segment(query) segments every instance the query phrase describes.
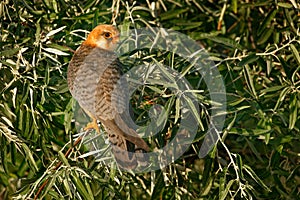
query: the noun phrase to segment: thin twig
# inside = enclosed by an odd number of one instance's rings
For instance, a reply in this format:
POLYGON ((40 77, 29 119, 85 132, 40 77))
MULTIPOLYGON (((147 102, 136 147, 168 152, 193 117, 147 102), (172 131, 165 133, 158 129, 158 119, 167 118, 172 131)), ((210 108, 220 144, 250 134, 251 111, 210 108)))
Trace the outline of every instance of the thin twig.
MULTIPOLYGON (((83 135, 79 137, 78 137, 72 146, 70 146, 66 153, 63 155, 66 157, 68 157, 70 153, 71 153, 74 148, 75 147, 81 142, 84 135, 83 135)), ((49 181, 49 179, 47 179, 39 188, 34 198, 34 200, 36 200, 39 196, 42 191, 45 187, 49 181)), ((53 171, 55 171, 62 165, 62 161, 59 161, 54 168, 53 171)), ((89 133, 89 129, 88 132, 86 133, 89 133)))
POLYGON ((271 55, 275 55, 275 53, 285 48, 295 41, 296 41, 296 37, 295 37, 292 39, 286 44, 280 47, 275 46, 278 47, 274 50, 270 52, 258 53, 255 54, 258 56, 264 56, 271 55))

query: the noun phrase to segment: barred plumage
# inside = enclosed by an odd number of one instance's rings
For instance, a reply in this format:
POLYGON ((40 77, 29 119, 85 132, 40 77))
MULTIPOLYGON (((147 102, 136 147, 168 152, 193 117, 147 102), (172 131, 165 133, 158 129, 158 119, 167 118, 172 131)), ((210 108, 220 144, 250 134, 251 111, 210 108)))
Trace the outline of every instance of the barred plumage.
POLYGON ((127 99, 126 85, 121 78, 121 65, 117 57, 112 50, 118 41, 119 33, 115 27, 108 25, 99 25, 90 33, 87 39, 76 51, 69 65, 68 72, 68 83, 71 94, 78 102, 91 118, 99 120, 105 128, 108 134, 109 139, 112 145, 114 155, 120 167, 128 169, 136 168, 137 164, 137 158, 129 151, 135 151, 135 149, 142 149, 149 152, 149 146, 138 135, 133 129, 129 128, 120 115, 125 111, 127 99))

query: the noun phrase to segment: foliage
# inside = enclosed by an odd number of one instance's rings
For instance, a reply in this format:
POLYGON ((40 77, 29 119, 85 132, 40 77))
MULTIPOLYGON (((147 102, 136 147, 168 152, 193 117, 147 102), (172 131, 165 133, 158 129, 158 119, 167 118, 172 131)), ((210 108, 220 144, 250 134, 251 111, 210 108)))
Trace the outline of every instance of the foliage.
MULTIPOLYGON (((293 0, 287 1, 214 1, 192 0, 142 1, 138 2, 117 0, 112 1, 88 0, 81 1, 41 0, 2 0, 0 4, 1 29, 0 74, 0 142, 1 146, 0 163, 0 199, 18 199, 33 198, 43 183, 47 183, 38 197, 48 199, 229 199, 295 199, 299 196, 300 108, 300 62, 299 3, 293 0), (179 31, 198 41, 207 49, 223 77, 227 93, 227 112, 225 124, 220 142, 210 154, 201 160, 197 155, 203 140, 204 131, 200 131, 190 149, 178 160, 164 169, 142 174, 126 173, 98 163, 93 156, 79 157, 87 152, 85 147, 75 147, 69 155, 65 156, 66 149, 73 143, 73 136, 76 132, 72 109, 73 101, 68 91, 66 80, 66 71, 73 52, 86 36, 87 32, 100 23, 123 25, 120 29, 157 26, 179 31), (60 160, 63 164, 55 171, 51 170, 60 160)), ((176 106, 163 84, 156 87, 148 87, 143 93, 136 93, 132 101, 136 119, 142 119, 148 111, 149 103, 158 103, 171 110, 167 125, 154 144, 164 144, 168 131, 175 127, 176 106)), ((200 82, 200 78, 189 68, 186 78, 194 87, 196 96, 203 100, 203 112, 200 120, 207 129, 207 117, 205 113, 209 111, 210 105, 205 85, 200 82)), ((169 55, 155 51, 155 57, 159 62, 174 63, 179 73, 184 73, 185 64, 169 55)), ((137 61, 145 61, 143 51, 137 61)), ((126 66, 130 69, 130 63, 126 66)))

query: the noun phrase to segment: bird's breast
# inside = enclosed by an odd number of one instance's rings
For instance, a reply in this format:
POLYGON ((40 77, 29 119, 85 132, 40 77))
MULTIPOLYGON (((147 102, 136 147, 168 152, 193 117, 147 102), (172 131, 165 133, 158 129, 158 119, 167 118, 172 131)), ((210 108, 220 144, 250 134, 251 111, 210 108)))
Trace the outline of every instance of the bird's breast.
POLYGON ((116 55, 111 52, 101 49, 97 48, 91 49, 86 50, 85 47, 81 47, 75 54, 69 66, 68 75, 68 80, 71 94, 78 102, 82 108, 92 114, 95 118, 100 119, 112 119, 114 116, 117 109, 112 106, 112 95, 116 85, 120 77, 118 66, 116 63, 117 58, 116 55))

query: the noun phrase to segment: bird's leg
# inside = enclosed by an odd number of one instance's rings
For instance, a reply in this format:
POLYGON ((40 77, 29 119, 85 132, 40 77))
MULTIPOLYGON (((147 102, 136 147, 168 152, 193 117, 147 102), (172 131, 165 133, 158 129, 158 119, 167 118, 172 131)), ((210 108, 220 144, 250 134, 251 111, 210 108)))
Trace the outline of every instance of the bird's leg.
POLYGON ((85 131, 89 129, 93 129, 96 130, 97 133, 100 133, 100 130, 96 119, 95 118, 91 118, 93 119, 93 121, 88 123, 84 129, 85 131))

